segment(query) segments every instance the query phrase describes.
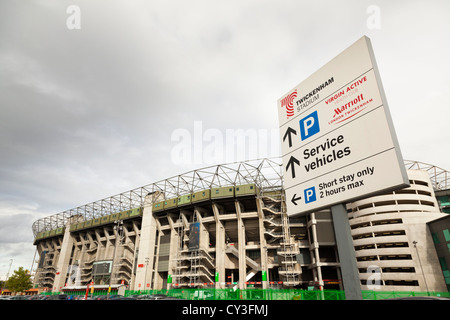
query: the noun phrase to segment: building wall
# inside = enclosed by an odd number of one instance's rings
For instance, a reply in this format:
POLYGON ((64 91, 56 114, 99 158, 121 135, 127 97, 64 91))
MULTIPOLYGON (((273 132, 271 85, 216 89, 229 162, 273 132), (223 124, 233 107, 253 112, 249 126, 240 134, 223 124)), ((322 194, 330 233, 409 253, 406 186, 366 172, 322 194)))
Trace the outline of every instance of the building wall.
POLYGON ((444 276, 444 280, 448 290, 450 290, 450 215, 447 214, 445 217, 429 222, 428 224, 434 244, 437 253, 442 274, 444 276))
POLYGON ((68 225, 63 236, 42 240, 37 243, 38 253, 41 257, 46 250, 43 266, 37 269, 36 276, 34 282, 41 287, 45 287, 53 291, 58 291, 67 286, 74 287, 85 286, 93 281, 97 285, 108 285, 110 276, 105 272, 96 273, 95 263, 111 263, 114 258, 114 267, 112 277, 112 284, 119 284, 123 281, 128 285, 134 280, 133 271, 135 257, 141 222, 137 219, 125 221, 120 230, 115 229, 113 224, 106 225, 70 233, 68 225))
POLYGON ((433 244, 431 236, 427 229, 427 222, 444 216, 439 210, 430 180, 426 172, 409 169, 408 174, 411 186, 389 194, 373 197, 352 203, 348 205, 350 222, 355 248, 356 257, 363 289, 372 289, 406 291, 447 291, 439 271, 439 262, 433 244))
MULTIPOLYGON (((281 210, 280 192, 269 197, 244 196, 240 197, 227 197, 172 209, 152 214, 155 220, 157 243, 159 243, 153 254, 153 259, 157 260, 163 257, 170 262, 164 266, 160 263, 149 266, 156 278, 151 287, 157 289, 169 287, 204 286, 220 288, 233 287, 244 288, 248 286, 267 287, 271 283, 278 286, 280 281, 286 284, 289 275, 299 284, 301 271, 300 265, 295 261, 295 255, 299 250, 298 241, 284 232, 281 210), (278 271, 282 267, 288 267, 283 263, 286 255, 280 252, 282 242, 284 247, 288 242, 298 249, 290 254, 293 258, 289 264, 290 270, 278 271), (198 249, 191 249, 193 239, 191 226, 195 223, 198 227, 198 249), (167 247, 165 255, 161 256, 162 243, 167 247), (261 281, 263 272, 268 281, 261 281), (166 242, 170 238, 170 245, 166 242), (173 278, 171 284, 169 278, 173 278)), ((143 285, 138 280, 132 289, 139 290, 143 285)), ((144 209, 144 217, 151 214, 151 207, 144 209)), ((145 245, 144 228, 140 245, 145 245)), ((306 229, 306 223, 299 227, 306 229)), ((141 251, 137 260, 142 256, 141 251)))
POLYGON ((37 268, 37 272, 35 273, 34 282, 40 286, 38 287, 48 288, 51 290, 55 290, 60 289, 55 287, 54 288, 54 284, 57 271, 57 262, 58 262, 61 249, 62 237, 53 238, 44 240, 37 243, 37 249, 39 256, 39 260, 37 268))

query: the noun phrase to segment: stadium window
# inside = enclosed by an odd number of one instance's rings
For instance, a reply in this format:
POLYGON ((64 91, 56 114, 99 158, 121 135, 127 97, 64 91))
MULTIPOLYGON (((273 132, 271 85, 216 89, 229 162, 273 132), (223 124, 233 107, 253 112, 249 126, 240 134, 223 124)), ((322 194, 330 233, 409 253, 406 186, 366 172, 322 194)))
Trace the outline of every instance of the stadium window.
POLYGON ((448 270, 448 266, 444 257, 439 257, 439 261, 442 269, 444 271, 448 270))
POLYGON ((450 242, 450 233, 448 229, 445 229, 444 231, 443 229, 443 233, 446 241, 450 242))
POLYGON ((433 240, 434 244, 438 244, 440 243, 437 233, 433 232, 432 235, 433 240))

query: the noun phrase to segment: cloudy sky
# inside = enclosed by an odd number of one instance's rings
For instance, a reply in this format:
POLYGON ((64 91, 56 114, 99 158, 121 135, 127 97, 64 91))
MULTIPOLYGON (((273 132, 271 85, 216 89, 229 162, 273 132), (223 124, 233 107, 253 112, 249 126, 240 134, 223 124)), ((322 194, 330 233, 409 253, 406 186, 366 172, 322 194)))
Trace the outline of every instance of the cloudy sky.
POLYGON ((278 139, 277 99, 365 34, 371 39, 400 145, 404 158, 429 163, 450 170, 447 92, 450 87, 449 1, 319 1, 285 0, 123 1, 99 0, 93 1, 1 0, 0 5, 0 279, 5 279, 12 258, 11 272, 21 266, 30 269, 34 253, 31 224, 37 219, 197 168, 216 163, 280 155, 278 139), (236 152, 226 159, 231 142, 226 140, 227 133, 245 136, 245 132, 257 133, 259 149, 249 152, 236 152), (208 140, 206 132, 222 135, 222 141, 208 140))

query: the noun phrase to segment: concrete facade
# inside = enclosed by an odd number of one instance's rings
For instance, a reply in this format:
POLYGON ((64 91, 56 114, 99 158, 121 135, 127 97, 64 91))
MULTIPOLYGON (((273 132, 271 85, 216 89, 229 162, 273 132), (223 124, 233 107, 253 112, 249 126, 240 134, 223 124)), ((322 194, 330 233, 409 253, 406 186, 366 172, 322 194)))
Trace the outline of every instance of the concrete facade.
MULTIPOLYGON (((434 244, 443 276, 448 290, 450 290, 450 231, 450 215, 447 215, 439 219, 435 220, 429 222, 428 225, 434 244)), ((449 192, 449 190, 446 191, 449 192)))
POLYGON ((408 170, 411 187, 385 195, 368 198, 348 205, 350 222, 358 266, 363 289, 393 290, 400 291, 447 291, 439 267, 439 263, 430 233, 427 228, 427 222, 446 216, 439 209, 430 180, 426 172, 415 170, 408 170))
MULTIPOLYGON (((110 282, 113 288, 123 285, 132 290, 196 287, 224 288, 273 287, 296 287, 322 289, 342 289, 342 279, 331 214, 329 210, 312 213, 304 217, 288 219, 283 212, 283 191, 274 189, 253 194, 224 196, 155 212, 153 205, 163 197, 160 193, 148 194, 140 211, 132 214, 115 213, 105 222, 92 220, 92 224, 76 229, 81 220, 74 219, 66 227, 64 232, 53 236, 36 238, 35 242, 40 257, 34 280, 36 285, 56 291, 84 288, 93 281, 95 286, 107 286, 110 282), (77 267, 76 282, 70 279, 73 266, 77 267), (111 266, 109 271, 98 267, 103 263, 111 266)), ((409 170, 411 187, 388 194, 351 203, 347 206, 362 290, 435 291, 447 291, 431 235, 427 228, 427 223, 442 216, 427 173, 415 170, 409 170)))

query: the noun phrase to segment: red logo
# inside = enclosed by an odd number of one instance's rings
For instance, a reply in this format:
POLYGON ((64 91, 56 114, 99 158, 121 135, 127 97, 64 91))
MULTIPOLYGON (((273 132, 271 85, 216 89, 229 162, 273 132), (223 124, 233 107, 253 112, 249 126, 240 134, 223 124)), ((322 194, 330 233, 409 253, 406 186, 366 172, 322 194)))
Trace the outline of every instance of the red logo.
POLYGON ((297 89, 290 94, 285 97, 281 100, 281 107, 286 107, 287 118, 289 119, 290 117, 294 115, 294 110, 293 101, 297 96, 297 89))

